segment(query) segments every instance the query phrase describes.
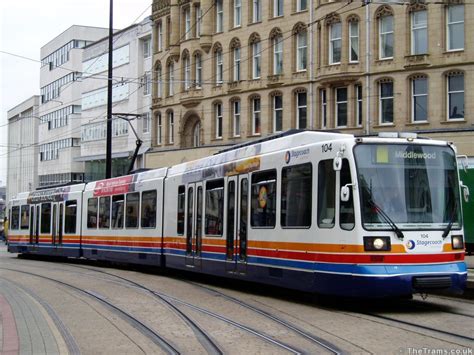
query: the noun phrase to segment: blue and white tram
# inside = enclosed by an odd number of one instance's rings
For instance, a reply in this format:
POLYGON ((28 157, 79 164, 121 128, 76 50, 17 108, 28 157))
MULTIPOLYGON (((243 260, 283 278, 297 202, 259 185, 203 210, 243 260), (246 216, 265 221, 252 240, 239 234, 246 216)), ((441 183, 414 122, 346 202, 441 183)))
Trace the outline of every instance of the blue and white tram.
MULTIPOLYGON (((396 296, 441 289, 462 292, 467 277, 460 206, 461 188, 457 174, 455 149, 450 143, 414 138, 355 137, 347 134, 306 131, 235 147, 216 155, 171 167, 74 187, 74 191, 82 189, 82 200, 76 214, 81 226, 79 244, 74 244, 78 255, 93 259, 118 260, 134 263, 155 265, 270 284, 317 293, 350 296, 377 297, 396 296)), ((9 248, 10 252, 39 253, 61 255, 63 250, 54 233, 45 233, 38 244, 23 235, 39 224, 65 228, 65 223, 46 214, 30 214, 30 223, 23 223, 23 208, 30 210, 31 198, 21 198, 11 203, 12 228, 9 248)), ((66 194, 62 194, 64 206, 72 199, 66 194)))

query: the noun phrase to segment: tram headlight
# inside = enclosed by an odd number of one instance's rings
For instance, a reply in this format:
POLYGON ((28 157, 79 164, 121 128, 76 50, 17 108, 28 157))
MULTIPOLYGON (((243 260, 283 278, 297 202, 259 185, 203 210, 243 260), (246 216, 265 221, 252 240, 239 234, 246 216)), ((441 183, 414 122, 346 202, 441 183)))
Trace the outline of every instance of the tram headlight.
POLYGON ((452 242, 452 248, 455 249, 464 249, 463 235, 453 235, 451 236, 452 242))
POLYGON ((390 237, 364 237, 364 250, 367 251, 390 251, 391 249, 390 237))

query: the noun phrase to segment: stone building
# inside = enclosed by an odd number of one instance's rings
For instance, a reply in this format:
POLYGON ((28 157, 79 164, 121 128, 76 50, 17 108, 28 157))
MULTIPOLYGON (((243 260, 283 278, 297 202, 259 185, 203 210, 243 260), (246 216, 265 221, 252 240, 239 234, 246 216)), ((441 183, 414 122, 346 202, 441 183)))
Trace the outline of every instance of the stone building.
POLYGON ((433 138, 455 141, 461 154, 474 156, 474 118, 473 82, 474 54, 474 12, 461 2, 372 3, 301 0, 154 0, 152 16, 154 21, 153 60, 153 99, 152 150, 146 157, 146 167, 165 166, 211 154, 225 146, 269 135, 292 128, 336 130, 360 135, 375 134, 382 131, 413 131, 433 138))

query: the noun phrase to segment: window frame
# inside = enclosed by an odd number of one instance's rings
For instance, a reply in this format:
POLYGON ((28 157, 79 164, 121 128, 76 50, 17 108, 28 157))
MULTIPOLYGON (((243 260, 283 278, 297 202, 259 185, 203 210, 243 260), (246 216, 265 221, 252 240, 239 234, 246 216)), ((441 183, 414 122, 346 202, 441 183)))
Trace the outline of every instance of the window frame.
POLYGON ((224 204, 225 196, 225 184, 223 178, 216 179, 205 181, 205 194, 204 223, 205 227, 204 230, 204 234, 208 237, 215 237, 219 238, 224 236, 224 214, 225 202, 224 204), (221 231, 220 229, 221 234, 214 234, 208 233, 208 203, 208 192, 216 190, 217 188, 222 190, 222 202, 221 208, 218 212, 218 216, 222 222, 221 231), (209 188, 210 185, 213 188, 209 188), (211 185, 216 185, 215 187, 211 185))
POLYGON ((222 86, 223 84, 223 72, 224 74, 223 64, 224 60, 223 59, 223 53, 222 49, 218 48, 220 49, 216 49, 215 54, 215 60, 216 80, 216 86, 222 86))
POLYGON ((233 28, 238 28, 242 26, 242 0, 233 0, 233 28))
POLYGON ((349 62, 352 63, 359 63, 360 53, 360 43, 359 39, 360 35, 360 28, 359 21, 354 20, 349 22, 349 62), (357 46, 357 59, 352 59, 352 54, 353 42, 355 38, 357 39, 356 44, 357 42, 356 48, 357 46), (357 24, 357 33, 355 36, 353 33, 353 24, 357 24))
POLYGON ((465 8, 464 4, 451 4, 446 7, 446 13, 445 11, 446 21, 446 51, 449 52, 463 51, 465 48, 465 8), (463 46, 460 48, 450 48, 451 46, 450 37, 451 39, 451 26, 456 25, 460 25, 458 24, 462 24, 463 32, 463 46), (449 10, 456 7, 462 7, 463 9, 463 19, 464 20, 460 21, 449 22, 449 10))
POLYGON ((283 39, 281 35, 277 35, 272 39, 273 49, 273 75, 279 75, 283 74, 283 39))
POLYGON ((215 139, 222 139, 223 137, 223 110, 222 103, 219 102, 214 104, 215 121, 215 139))
POLYGON ((342 22, 337 22, 333 23, 330 25, 329 34, 329 64, 332 65, 336 65, 341 63, 342 57, 342 22), (335 60, 335 43, 339 43, 340 52, 339 53, 339 60, 335 60), (339 33, 341 34, 337 38, 335 34, 334 35, 335 30, 338 26, 339 28, 339 33))
POLYGON ((295 93, 296 97, 296 129, 304 129, 308 128, 308 110, 307 112, 308 104, 308 96, 306 91, 302 91, 304 92, 297 92, 295 93), (301 112, 299 111, 303 109, 303 107, 306 111, 306 127, 300 127, 301 112), (304 94, 306 98, 306 103, 303 105, 300 104, 300 94, 304 94))
POLYGON ((253 43, 252 44, 252 80, 256 80, 261 79, 261 41, 257 41, 253 43))
POLYGON ((255 97, 251 99, 252 121, 252 135, 256 136, 257 135, 261 135, 261 98, 259 97, 255 97), (258 101, 258 109, 257 111, 256 107, 258 101), (256 124, 256 123, 258 123, 258 128, 256 124))
POLYGON ((414 123, 421 123, 428 122, 428 112, 429 108, 428 99, 428 93, 429 89, 428 82, 428 78, 426 77, 422 77, 418 78, 413 78, 410 80, 411 92, 411 122, 414 123), (416 98, 418 98, 419 97, 426 97, 426 107, 424 108, 426 113, 426 118, 422 120, 417 120, 415 116, 416 116, 416 112, 415 108, 416 104, 416 98), (426 82, 426 92, 421 94, 416 94, 415 91, 415 82, 420 80, 425 80, 426 82))
POLYGON ((280 207, 280 227, 283 229, 310 229, 313 224, 313 187, 314 183, 313 168, 313 164, 310 162, 300 164, 287 166, 283 167, 281 172, 280 195, 281 204, 280 207), (308 226, 284 226, 282 222, 283 220, 283 209, 282 205, 283 201, 284 184, 285 180, 284 181, 285 171, 291 169, 295 169, 299 168, 309 166, 310 168, 310 193, 308 194, 310 201, 309 205, 310 209, 309 215, 310 219, 310 222, 308 226))
POLYGON ((428 12, 425 8, 425 10, 413 11, 410 14, 410 25, 411 51, 411 55, 420 55, 427 54, 429 50, 428 48, 429 44, 428 37, 428 12), (423 43, 426 47, 426 51, 422 51, 417 47, 421 45, 417 44, 415 40, 416 38, 415 34, 420 32, 425 33, 424 41, 423 43), (426 22, 421 24, 415 24, 416 14, 424 13, 426 17, 426 22))
POLYGON ((234 47, 233 50, 233 82, 237 82, 241 80, 241 47, 234 47))
POLYGON ((321 118, 320 116, 321 124, 321 128, 326 130, 327 126, 327 90, 326 88, 322 88, 321 90, 320 88, 320 112, 321 118))
POLYGON ((355 86, 356 98, 355 96, 356 104, 356 108, 355 106, 356 114, 356 123, 357 127, 362 127, 363 123, 363 88, 362 84, 356 84, 355 86))
POLYGON ((308 64, 307 61, 307 50, 308 44, 307 31, 305 30, 301 31, 296 34, 296 71, 298 72, 302 72, 307 71, 308 64), (303 35, 305 39, 303 45, 302 43, 303 35))
POLYGON ((349 102, 348 91, 348 87, 338 87, 334 89, 335 103, 336 128, 347 128, 348 126, 349 113, 348 110, 349 102), (344 125, 340 125, 339 122, 340 117, 339 114, 339 108, 341 105, 345 105, 346 109, 345 110, 346 114, 345 121, 346 119, 346 124, 344 125), (340 90, 345 90, 346 99, 344 100, 339 101, 338 94, 340 90))
POLYGON ((277 94, 272 97, 272 107, 273 127, 273 132, 275 133, 284 131, 283 130, 283 95, 281 94, 277 94), (277 130, 277 119, 278 113, 280 116, 280 123, 281 129, 277 130), (280 100, 280 107, 277 107, 277 98, 281 99, 280 100))
POLYGON ((232 102, 233 118, 233 137, 240 137, 241 135, 240 127, 241 115, 241 101, 239 100, 235 100, 232 102), (236 107, 238 107, 238 114, 237 112, 236 107))
POLYGON ((394 125, 394 121, 395 117, 394 112, 394 97, 395 99, 394 90, 394 85, 393 81, 388 81, 384 82, 381 82, 378 84, 379 88, 379 125, 394 125), (383 106, 382 104, 384 100, 391 100, 392 102, 392 121, 390 122, 383 122, 383 106), (382 85, 384 85, 385 84, 391 84, 392 86, 392 96, 390 96, 382 97, 382 85))
POLYGON ((216 17, 215 18, 215 33, 221 33, 223 32, 224 22, 223 0, 215 0, 216 17))
POLYGON ((463 95, 463 99, 464 111, 465 109, 465 74, 463 73, 458 73, 454 74, 450 74, 446 75, 446 90, 447 96, 446 94, 447 104, 447 121, 451 122, 454 121, 464 121, 465 119, 465 110, 462 116, 463 117, 451 118, 450 117, 450 108, 451 94, 458 94, 462 93, 463 95), (449 81, 451 77, 455 77, 456 76, 462 76, 463 78, 463 90, 450 90, 450 85, 449 81))
POLYGON ((157 213, 158 199, 158 195, 157 190, 149 190, 143 191, 141 192, 140 207, 141 211, 140 216, 140 225, 139 223, 140 228, 149 230, 152 229, 156 229, 158 224, 157 221, 157 213), (145 204, 143 203, 144 199, 144 194, 154 193, 155 204, 154 215, 154 222, 152 226, 143 226, 144 217, 144 210, 145 204))
POLYGON ((269 169, 267 170, 263 170, 255 172, 251 174, 249 187, 250 203, 250 228, 255 229, 263 229, 272 230, 276 228, 277 224, 278 208, 277 204, 278 194, 278 174, 277 169, 269 169), (274 222, 273 226, 255 226, 253 223, 252 216, 254 212, 254 206, 253 201, 254 197, 253 190, 253 186, 259 183, 254 183, 254 178, 260 175, 270 174, 274 172, 274 182, 273 182, 275 190, 275 201, 274 218, 274 222))
POLYGON ((384 43, 386 43, 385 39, 389 36, 393 37, 392 38, 392 43, 394 44, 393 42, 395 30, 394 32, 394 15, 390 14, 391 15, 382 16, 378 19, 379 41, 379 60, 389 60, 394 58, 394 45, 392 45, 392 55, 390 56, 385 56, 382 54, 386 54, 384 48, 385 48, 384 43), (390 17, 392 30, 384 32, 382 31, 382 27, 383 21, 388 20, 390 17))

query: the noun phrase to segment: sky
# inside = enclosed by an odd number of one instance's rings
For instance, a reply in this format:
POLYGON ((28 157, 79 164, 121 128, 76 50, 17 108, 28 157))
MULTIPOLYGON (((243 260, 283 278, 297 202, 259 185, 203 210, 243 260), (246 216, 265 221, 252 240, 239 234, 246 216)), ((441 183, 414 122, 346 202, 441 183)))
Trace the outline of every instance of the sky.
MULTIPOLYGON (((0 165, 0 186, 6 185, 7 167, 7 111, 34 95, 39 95, 40 48, 72 25, 78 25, 102 27, 109 27, 109 0, 26 0, 20 1, 2 0, 0 4, 0 165), (1 52, 7 52, 36 60, 37 62, 16 57, 1 52)), ((139 21, 145 17, 151 15, 151 8, 152 0, 114 0, 113 4, 114 10, 113 28, 121 29, 139 21)))

